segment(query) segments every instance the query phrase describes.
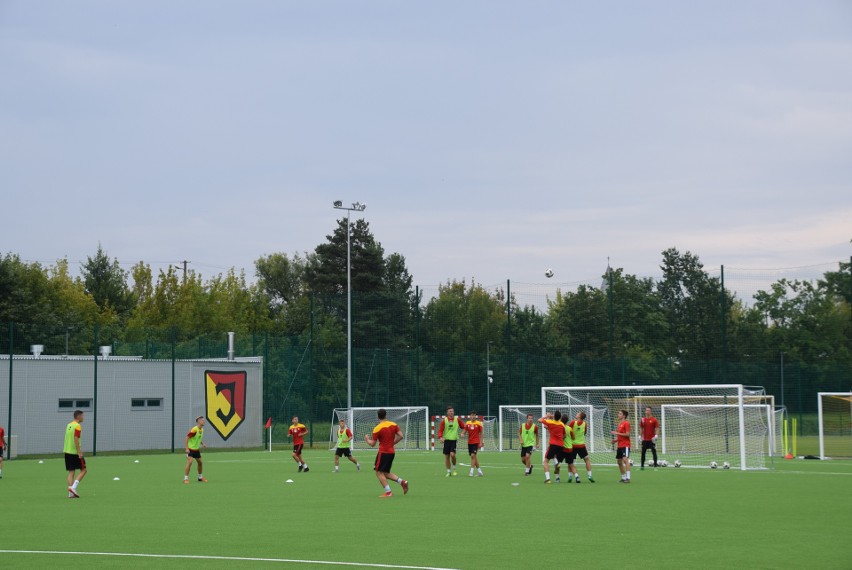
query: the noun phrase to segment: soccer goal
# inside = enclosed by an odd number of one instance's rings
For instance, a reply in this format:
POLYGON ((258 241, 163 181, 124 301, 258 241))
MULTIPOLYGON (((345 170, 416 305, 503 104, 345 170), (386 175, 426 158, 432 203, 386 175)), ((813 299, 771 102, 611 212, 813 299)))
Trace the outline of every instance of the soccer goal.
POLYGON ((546 410, 540 405, 529 405, 504 405, 499 407, 499 435, 498 442, 500 451, 520 451, 519 430, 522 424, 526 423, 526 415, 532 414, 534 420, 539 427, 540 441, 545 442, 546 433, 536 421, 548 411, 552 412, 559 410, 561 414, 567 415, 572 419, 581 411, 586 414, 587 430, 590 433, 600 432, 597 437, 588 437, 590 450, 594 450, 592 446, 603 437, 602 431, 604 426, 602 420, 606 411, 605 408, 596 408, 588 404, 549 405, 546 410))
MULTIPOLYGON (((489 451, 494 451, 498 450, 497 431, 498 422, 496 417, 484 417, 480 416, 479 419, 483 425, 482 438, 482 450, 489 451)), ((430 420, 430 441, 431 449, 442 449, 438 441, 438 435, 439 425, 443 420, 445 416, 440 415, 438 416, 432 416, 430 420)), ((472 417, 468 415, 457 416, 465 423, 472 417)), ((467 440, 460 433, 459 444, 460 445, 467 440)), ((456 451, 461 454, 461 449, 456 451)))
MULTIPOLYGON (((428 450, 429 442, 429 408, 424 406, 414 406, 410 407, 386 407, 386 420, 397 423, 403 434, 403 438, 394 448, 399 451, 414 450, 428 450)), ((371 434, 374 428, 378 424, 377 411, 382 408, 375 407, 337 408, 333 412, 329 443, 331 450, 337 447, 337 433, 340 418, 346 420, 347 425, 353 434, 352 443, 352 450, 370 449, 365 440, 365 436, 371 434)))
POLYGON ((834 458, 852 458, 852 392, 819 392, 818 397, 818 418, 819 440, 819 451, 821 459, 834 458))
POLYGON ((764 388, 730 384, 713 385, 610 386, 592 387, 542 387, 542 407, 550 411, 566 405, 588 405, 594 409, 592 417, 598 425, 587 434, 587 445, 593 464, 614 464, 614 449, 610 432, 616 428, 618 411, 626 409, 631 427, 631 446, 637 450, 642 445, 637 423, 647 406, 660 421, 665 405, 668 441, 662 458, 673 464, 677 461, 686 466, 710 466, 711 462, 727 462, 735 469, 766 469, 766 459, 773 444, 769 435, 774 432, 775 415, 767 401, 764 388))

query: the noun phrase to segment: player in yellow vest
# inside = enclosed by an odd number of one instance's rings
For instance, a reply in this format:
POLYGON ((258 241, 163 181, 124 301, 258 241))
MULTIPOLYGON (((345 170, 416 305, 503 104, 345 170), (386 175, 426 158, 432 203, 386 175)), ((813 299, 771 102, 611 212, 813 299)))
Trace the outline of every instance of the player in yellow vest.
POLYGON ((66 469, 68 473, 67 481, 68 485, 67 489, 69 498, 79 498, 77 491, 78 485, 87 473, 86 464, 83 456, 80 439, 81 437, 81 424, 84 419, 84 413, 80 410, 76 410, 73 415, 74 419, 66 427, 64 442, 64 452, 66 469), (75 475, 78 468, 80 471, 79 475, 75 475))
POLYGON ((527 414, 526 423, 521 425, 519 429, 519 436, 521 447, 521 460, 526 468, 524 474, 526 476, 530 475, 532 470, 531 458, 531 454, 534 449, 539 447, 539 433, 537 424, 534 423, 534 418, 533 414, 527 414))
MULTIPOLYGON (((592 473, 592 468, 591 463, 585 443, 585 437, 587 433, 588 424, 585 413, 581 411, 576 414, 575 419, 568 424, 573 430, 573 447, 572 458, 576 464, 576 458, 584 459, 588 478, 591 483, 595 482, 592 473)), ((575 466, 574 473, 576 483, 580 483, 580 479, 575 466)))
POLYGON ((335 452, 335 458, 334 471, 335 473, 339 471, 339 461, 341 456, 347 457, 351 462, 355 463, 357 471, 360 471, 360 465, 356 458, 351 455, 351 443, 353 436, 352 431, 347 427, 344 419, 339 419, 339 427, 337 431, 338 439, 337 446, 335 452))
POLYGON ((200 451, 201 447, 207 448, 202 440, 204 431, 205 419, 202 415, 196 418, 196 425, 189 432, 186 437, 185 444, 187 459, 185 470, 184 484, 189 484, 189 473, 194 459, 197 463, 198 482, 209 482, 203 477, 202 470, 202 460, 200 451))
POLYGON ((445 459, 445 466, 447 470, 446 477, 457 476, 455 468, 456 464, 456 449, 460 431, 464 429, 465 425, 460 418, 454 416, 454 407, 448 407, 446 416, 440 423, 438 434, 439 441, 443 443, 443 452, 445 459))

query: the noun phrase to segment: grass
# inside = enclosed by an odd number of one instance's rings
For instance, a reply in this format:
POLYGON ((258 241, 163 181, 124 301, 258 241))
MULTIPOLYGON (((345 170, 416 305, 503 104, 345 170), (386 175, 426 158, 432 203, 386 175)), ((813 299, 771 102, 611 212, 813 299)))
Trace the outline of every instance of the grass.
MULTIPOLYGON (((81 500, 66 499, 64 466, 61 459, 5 461, 0 488, 4 530, 0 550, 70 551, 225 556, 463 568, 549 567, 566 561, 592 568, 645 564, 666 568, 725 566, 759 568, 848 568, 852 555, 849 490, 852 479, 852 461, 777 461, 774 470, 755 472, 665 468, 633 472, 633 484, 621 486, 614 467, 595 467, 596 483, 544 485, 540 464, 531 477, 523 477, 516 453, 483 453, 484 478, 469 478, 464 467, 456 478, 445 478, 441 454, 424 452, 399 453, 393 470, 411 481, 411 492, 404 496, 396 484, 393 499, 378 500, 381 489, 369 467, 375 453, 361 451, 362 472, 344 460, 339 474, 332 474, 333 455, 327 451, 305 452, 312 471, 298 474, 288 452, 204 453, 207 484, 181 484, 184 459, 181 455, 98 456, 87 459, 90 472, 80 486, 81 500)), ((2 568, 77 566, 139 568, 247 568, 271 565, 267 562, 0 553, 2 568)), ((293 563, 289 567, 324 568, 328 565, 293 563)))

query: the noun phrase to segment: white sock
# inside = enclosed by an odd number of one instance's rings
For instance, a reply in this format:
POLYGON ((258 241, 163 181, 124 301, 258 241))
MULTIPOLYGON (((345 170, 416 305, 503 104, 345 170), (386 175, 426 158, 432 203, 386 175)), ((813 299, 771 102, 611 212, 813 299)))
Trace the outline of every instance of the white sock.
POLYGON ((405 480, 401 478, 398 478, 396 482, 400 484, 401 486, 402 484, 405 480))
MULTIPOLYGON (((592 477, 592 472, 591 470, 587 472, 588 477, 592 477)), ((579 479, 579 474, 577 476, 579 479)))
POLYGON ((72 485, 72 489, 75 490, 77 489, 79 482, 79 480, 75 480, 72 485))
POLYGON ((545 478, 546 480, 550 480, 550 473, 546 471, 545 474, 545 478))
POLYGON ((200 481, 203 477, 202 473, 198 473, 197 477, 200 481))
POLYGON ((339 466, 335 466, 334 469, 335 472, 339 471, 339 466))
POLYGON ((451 469, 447 469, 447 473, 450 473, 451 471, 451 469))
POLYGON ((483 473, 481 468, 477 468, 479 474, 482 474, 483 473))
POLYGON ((629 480, 631 476, 631 473, 629 469, 626 473, 626 478, 629 480))
POLYGON ((384 490, 385 488, 385 492, 391 492, 391 489, 389 485, 385 485, 384 490))
POLYGON ((184 479, 187 480, 188 480, 188 475, 185 475, 184 479))
POLYGON ((472 467, 471 467, 470 472, 471 476, 474 472, 474 468, 472 467))

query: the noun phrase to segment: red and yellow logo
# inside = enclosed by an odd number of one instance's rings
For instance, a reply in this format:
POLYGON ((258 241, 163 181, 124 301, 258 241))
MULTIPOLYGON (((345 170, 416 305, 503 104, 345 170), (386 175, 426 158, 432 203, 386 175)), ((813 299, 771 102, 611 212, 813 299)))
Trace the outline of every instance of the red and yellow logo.
POLYGON ((243 422, 246 415, 245 400, 247 376, 246 371, 205 371, 205 384, 206 416, 209 423, 225 441, 243 422))

